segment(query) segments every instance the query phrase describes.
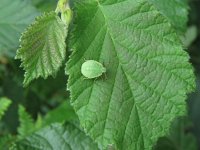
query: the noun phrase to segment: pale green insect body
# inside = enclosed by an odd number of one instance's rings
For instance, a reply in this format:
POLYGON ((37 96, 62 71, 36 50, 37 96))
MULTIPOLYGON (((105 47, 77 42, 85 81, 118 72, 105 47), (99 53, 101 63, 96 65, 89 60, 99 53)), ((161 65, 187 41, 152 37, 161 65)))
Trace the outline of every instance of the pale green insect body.
POLYGON ((88 60, 84 62, 81 67, 81 71, 82 75, 89 79, 91 79, 99 77, 104 73, 106 72, 106 68, 100 63, 94 60, 88 60))

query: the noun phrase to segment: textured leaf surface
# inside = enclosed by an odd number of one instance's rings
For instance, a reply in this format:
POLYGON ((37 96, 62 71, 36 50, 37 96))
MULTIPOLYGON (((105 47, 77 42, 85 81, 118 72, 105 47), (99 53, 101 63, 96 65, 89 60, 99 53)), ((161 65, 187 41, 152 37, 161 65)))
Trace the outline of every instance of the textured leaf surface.
POLYGON ((186 94, 194 89, 194 76, 192 67, 188 62, 189 56, 183 51, 178 37, 172 28, 168 20, 158 12, 156 8, 152 6, 148 0, 84 0, 75 3, 76 17, 74 22, 75 26, 72 38, 72 48, 74 51, 67 65, 67 72, 69 75, 69 82, 68 87, 71 92, 71 102, 80 119, 81 124, 87 133, 96 141, 105 147, 109 144, 113 144, 121 150, 149 150, 159 137, 167 133, 171 122, 176 116, 184 115, 186 94), (85 80, 81 73, 81 66, 85 59, 92 59, 104 64, 107 70, 106 79, 90 80, 85 80))
POLYGON ((64 59, 65 59, 66 49, 65 39, 67 35, 67 28, 55 12, 49 12, 51 13, 46 13, 36 19, 35 21, 27 30, 22 36, 20 41, 21 45, 20 48, 17 53, 17 58, 22 60, 22 67, 23 65, 24 69, 26 72, 25 74, 24 85, 27 85, 32 80, 41 76, 41 77, 46 78, 50 75, 55 75, 61 66, 64 59))
POLYGON ((35 16, 36 16, 39 14, 37 10, 31 5, 29 1, 25 0, 0 0, 0 55, 5 55, 5 54, 13 57, 15 55, 19 42, 20 35, 27 26, 34 20, 35 16))
POLYGON ((6 98, 0 98, 0 121, 6 110, 7 110, 11 103, 11 100, 10 100, 6 98))
POLYGON ((25 140, 21 141, 17 144, 16 148, 22 150, 70 150, 96 150, 98 149, 97 145, 93 143, 93 141, 82 132, 79 128, 74 125, 70 124, 64 126, 60 124, 56 123, 58 124, 53 124, 46 128, 42 129, 39 131, 26 138, 25 140))
POLYGON ((176 29, 178 31, 181 33, 184 33, 185 29, 186 30, 188 18, 188 13, 189 7, 187 1, 188 0, 150 0, 154 5, 155 6, 160 10, 163 15, 165 15, 176 29))

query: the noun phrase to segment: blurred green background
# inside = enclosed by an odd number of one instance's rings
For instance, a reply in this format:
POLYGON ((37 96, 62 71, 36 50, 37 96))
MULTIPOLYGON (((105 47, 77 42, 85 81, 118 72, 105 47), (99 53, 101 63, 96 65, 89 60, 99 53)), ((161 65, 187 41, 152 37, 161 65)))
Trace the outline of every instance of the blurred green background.
MULTIPOLYGON (((38 114, 43 117, 44 116, 50 120, 51 123, 51 118, 48 113, 55 109, 55 108, 60 107, 60 111, 62 115, 53 121, 62 121, 62 119, 77 119, 70 105, 68 103, 66 111, 62 111, 62 104, 68 100, 69 95, 66 89, 67 78, 64 74, 64 69, 61 69, 56 78, 49 77, 47 80, 40 79, 33 81, 29 87, 23 89, 23 77, 24 71, 20 67, 20 62, 14 59, 15 53, 18 46, 18 42, 13 41, 13 45, 4 51, 6 44, 0 46, 0 97, 6 97, 12 100, 12 103, 2 120, 0 122, 0 138, 9 134, 13 135, 17 135, 17 127, 19 126, 18 105, 20 104, 24 106, 26 110, 34 119, 38 119, 38 114)), ((172 126, 171 134, 166 137, 160 139, 154 149, 163 150, 193 150, 200 149, 200 0, 189 0, 190 9, 188 27, 184 40, 185 45, 190 47, 186 49, 191 57, 191 62, 194 66, 197 79, 197 87, 196 92, 189 95, 188 100, 188 117, 178 118, 180 119, 175 120, 172 126)), ((40 13, 47 11, 54 10, 56 6, 56 0, 36 0, 28 1, 23 5, 29 5, 36 16, 40 13)), ((13 31, 9 31, 12 38, 19 39, 20 31, 23 31, 26 26, 19 28, 18 32, 13 31)), ((27 21, 27 25, 31 23, 33 19, 27 21)), ((0 18, 3 16, 0 14, 0 18)))

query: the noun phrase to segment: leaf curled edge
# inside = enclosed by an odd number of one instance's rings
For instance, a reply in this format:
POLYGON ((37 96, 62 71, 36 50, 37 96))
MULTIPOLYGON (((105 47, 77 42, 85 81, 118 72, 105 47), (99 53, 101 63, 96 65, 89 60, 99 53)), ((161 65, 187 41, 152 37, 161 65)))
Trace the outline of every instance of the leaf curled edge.
POLYGON ((186 109, 186 101, 187 94, 195 89, 195 79, 192 66, 188 61, 190 56, 183 50, 180 40, 169 21, 147 0, 101 0, 84 0, 75 3, 76 17, 74 22, 75 26, 72 38, 72 48, 74 50, 67 64, 66 71, 69 76, 68 88, 71 93, 71 102, 80 120, 81 124, 87 133, 97 142, 105 148, 109 145, 112 144, 121 150, 147 150, 151 149, 159 137, 165 135, 168 131, 172 120, 178 116, 185 115, 186 109), (80 70, 82 64, 85 60, 83 59, 91 59, 105 64, 107 71, 107 80, 84 80, 80 70))

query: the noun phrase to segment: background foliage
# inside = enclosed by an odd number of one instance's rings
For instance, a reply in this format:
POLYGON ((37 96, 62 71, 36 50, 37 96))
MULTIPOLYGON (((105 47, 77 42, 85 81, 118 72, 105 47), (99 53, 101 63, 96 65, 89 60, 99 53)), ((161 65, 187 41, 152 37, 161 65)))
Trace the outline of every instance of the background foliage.
MULTIPOLYGON (((20 67, 20 61, 14 59, 17 47, 19 46, 18 40, 21 34, 27 26, 33 21, 34 17, 42 13, 55 9, 57 1, 55 0, 49 0, 48 2, 44 0, 39 0, 25 1, 17 0, 10 6, 13 11, 10 15, 5 16, 7 8, 2 10, 3 6, 13 2, 12 0, 0 0, 0 19, 0 98, 0 124, 0 149, 8 149, 11 145, 17 149, 30 149, 37 145, 38 141, 44 140, 49 141, 49 137, 55 137, 55 142, 57 141, 59 146, 58 133, 62 133, 65 137, 66 148, 71 147, 75 149, 87 149, 87 146, 92 149, 98 149, 98 146, 88 137, 81 130, 77 122, 77 117, 69 103, 69 94, 66 90, 66 84, 67 80, 64 74, 64 68, 60 69, 55 78, 49 77, 45 80, 41 79, 35 80, 27 88, 23 88, 23 76, 24 72, 20 67), (14 13, 22 9, 24 9, 20 12, 26 11, 26 16, 25 16, 14 13), (45 134, 48 129, 52 129, 52 132, 45 134), (76 147, 78 143, 82 142, 82 146, 76 147), (14 22, 15 26, 9 26, 9 24, 13 24, 14 22), (77 140, 73 141, 76 135, 77 140), (55 127, 59 131, 54 131, 55 127), (1 23, 2 22, 7 22, 7 24, 1 23), (22 142, 17 141, 22 140, 22 142)), ((197 77, 197 91, 189 95, 188 101, 188 116, 177 119, 172 125, 170 134, 168 136, 160 138, 154 149, 173 150, 195 150, 200 149, 200 113, 199 109, 200 103, 200 38, 200 11, 200 0, 190 0, 189 3, 190 8, 189 15, 189 19, 187 27, 187 31, 182 39, 184 42, 186 47, 190 47, 187 50, 191 57, 191 62, 195 68, 195 72, 197 77)), ((179 31, 180 35, 183 36, 183 29, 179 27, 179 23, 177 19, 172 17, 170 19, 175 22, 173 24, 179 31)), ((42 142, 37 149, 47 147, 48 143, 42 142)), ((186 19, 184 14, 182 19, 183 23, 186 19)), ((184 6, 186 1, 182 1, 184 6)), ((158 4, 157 8, 162 8, 158 4)), ((173 13, 173 10, 168 11, 173 13)), ((152 0, 154 3, 156 0, 152 0)))

